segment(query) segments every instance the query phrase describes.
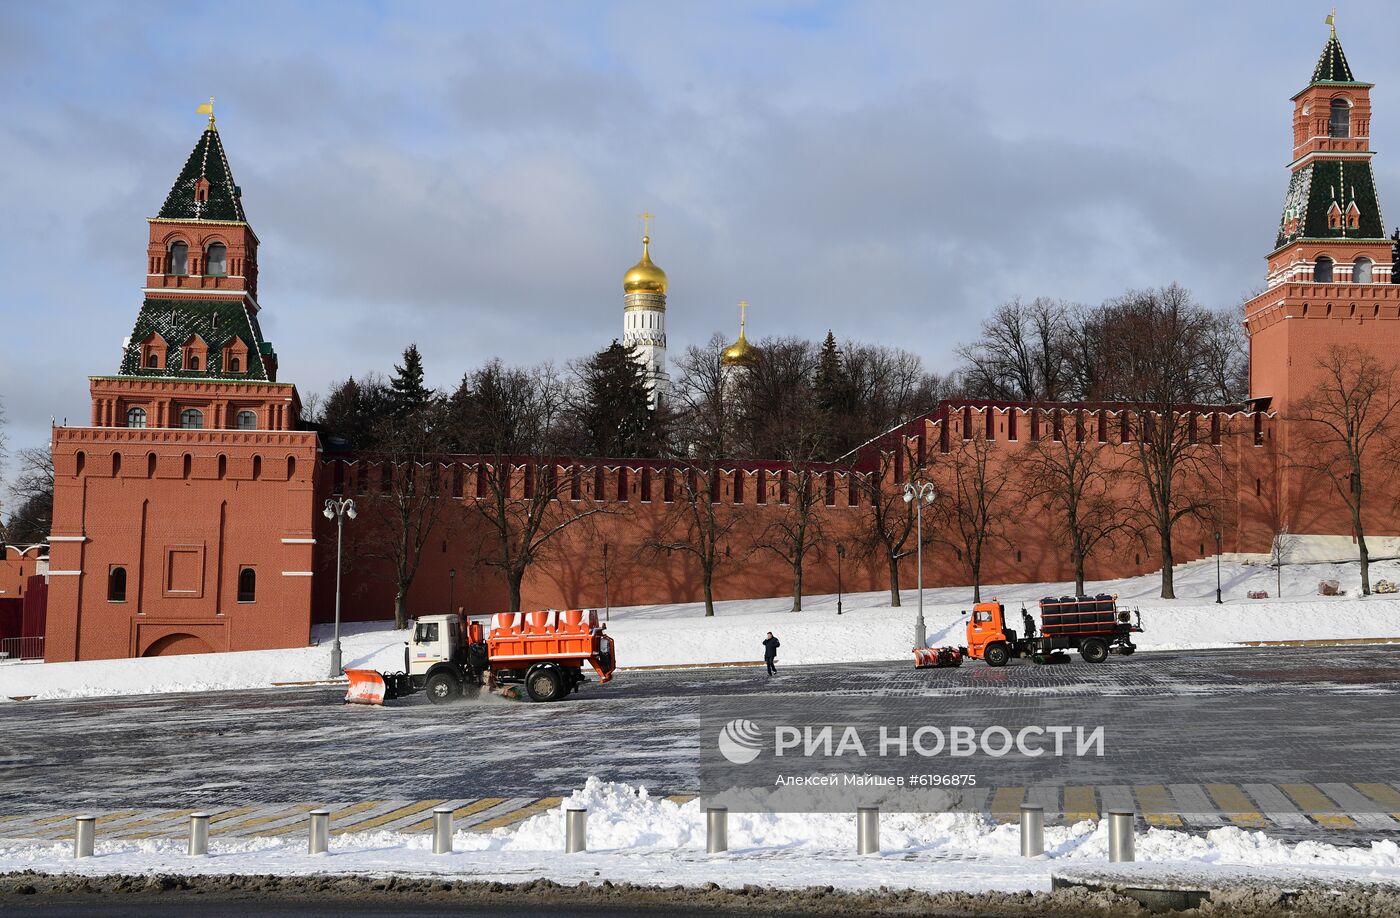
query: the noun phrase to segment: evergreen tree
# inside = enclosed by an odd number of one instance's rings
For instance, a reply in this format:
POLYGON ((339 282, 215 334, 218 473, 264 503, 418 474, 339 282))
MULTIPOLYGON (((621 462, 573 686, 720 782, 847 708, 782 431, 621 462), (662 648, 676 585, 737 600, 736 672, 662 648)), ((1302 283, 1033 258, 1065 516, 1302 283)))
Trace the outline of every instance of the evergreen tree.
POLYGON ((579 425, 587 450, 598 456, 652 457, 656 455, 660 442, 656 412, 649 407, 648 394, 643 367, 633 350, 614 340, 611 345, 587 360, 579 369, 582 391, 577 410, 579 425))
POLYGON ((377 376, 369 375, 358 381, 352 377, 333 387, 326 399, 321 413, 320 428, 328 443, 359 449, 373 449, 378 445, 381 421, 389 412, 390 389, 377 376))
POLYGON ((843 451, 847 438, 844 433, 849 427, 850 417, 854 409, 851 384, 841 352, 835 341, 833 333, 829 330, 819 352, 817 370, 813 390, 817 406, 821 413, 822 437, 822 451, 826 458, 831 458, 843 451))
POLYGON ((389 401, 391 413, 395 419, 400 420, 417 414, 430 404, 433 393, 424 386, 424 373, 421 356, 416 344, 410 344, 403 353, 403 364, 394 366, 394 374, 390 381, 389 401))

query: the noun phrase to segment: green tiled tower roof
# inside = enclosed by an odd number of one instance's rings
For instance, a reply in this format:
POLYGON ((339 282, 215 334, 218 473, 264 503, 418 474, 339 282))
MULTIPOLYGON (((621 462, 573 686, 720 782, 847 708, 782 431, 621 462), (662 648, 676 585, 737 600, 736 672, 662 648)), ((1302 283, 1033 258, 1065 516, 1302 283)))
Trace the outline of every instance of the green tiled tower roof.
POLYGON ((1383 220, 1369 162, 1352 160, 1317 160, 1295 172, 1291 179, 1275 248, 1279 248, 1301 239, 1354 239, 1377 240, 1386 238, 1383 220), (1328 212, 1334 201, 1345 216, 1352 203, 1356 203, 1359 219, 1357 228, 1347 228, 1344 219, 1341 226, 1334 228, 1328 226, 1328 212))
POLYGON ((157 218, 177 220, 204 220, 234 222, 247 222, 241 202, 241 190, 235 183, 216 127, 211 124, 203 133, 174 184, 157 218), (209 183, 207 201, 196 200, 195 189, 201 177, 209 183))
POLYGON ((1334 30, 1320 55, 1310 83, 1349 83, 1356 82, 1334 30))
POLYGON ((264 357, 276 358, 270 344, 264 341, 255 315, 246 308, 240 298, 202 299, 160 299, 147 297, 144 302, 124 352, 119 373, 125 376, 179 377, 265 381, 270 379, 264 357), (186 370, 181 365, 181 347, 196 334, 208 345, 208 365, 197 370, 186 370), (156 368, 143 367, 141 359, 141 345, 153 332, 158 333, 167 345, 166 365, 156 368), (236 338, 241 339, 247 348, 246 366, 239 373, 228 373, 222 364, 224 347, 236 338))

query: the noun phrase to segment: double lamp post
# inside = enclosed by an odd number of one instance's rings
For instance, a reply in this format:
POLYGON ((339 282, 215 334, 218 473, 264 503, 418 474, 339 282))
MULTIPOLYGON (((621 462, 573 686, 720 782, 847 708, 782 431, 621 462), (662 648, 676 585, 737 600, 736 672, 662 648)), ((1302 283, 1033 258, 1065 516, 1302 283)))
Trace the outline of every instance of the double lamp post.
POLYGON ((933 504, 936 492, 933 483, 929 482, 905 483, 903 498, 906 504, 916 504, 916 542, 918 597, 918 609, 915 627, 915 647, 925 647, 927 638, 923 607, 923 584, 922 563, 923 551, 922 528, 922 511, 924 506, 933 504))
POLYGON ((341 599, 341 579, 343 532, 343 524, 346 517, 352 520, 356 518, 356 511, 353 498, 326 499, 323 514, 329 520, 335 520, 337 524, 337 540, 335 602, 334 637, 332 648, 330 672, 331 678, 339 678, 342 673, 342 651, 340 637, 341 599))

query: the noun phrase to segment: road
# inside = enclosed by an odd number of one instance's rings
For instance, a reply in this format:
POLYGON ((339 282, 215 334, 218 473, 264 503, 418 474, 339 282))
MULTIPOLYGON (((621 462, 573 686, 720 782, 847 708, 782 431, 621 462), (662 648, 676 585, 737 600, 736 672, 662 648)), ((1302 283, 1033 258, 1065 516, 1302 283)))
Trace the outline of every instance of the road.
POLYGON ((1400 831, 1400 778, 1392 724, 1400 687, 1400 648, 1351 646, 1336 648, 1267 648, 1113 657, 1103 665, 1036 666, 1018 661, 1001 670, 974 663, 950 670, 916 671, 904 662, 788 668, 769 680, 758 667, 620 673, 610 686, 589 685, 567 702, 544 705, 495 699, 442 708, 415 696, 380 708, 342 705, 340 688, 313 688, 18 703, 0 707, 0 838, 66 834, 66 814, 88 809, 134 834, 176 834, 185 811, 196 808, 228 813, 226 823, 250 834, 301 824, 305 810, 322 803, 359 819, 364 828, 422 828, 430 805, 445 800, 481 825, 504 824, 581 785, 587 776, 644 784, 655 794, 689 794, 699 790, 700 720, 719 706, 769 710, 796 703, 925 699, 930 710, 958 710, 969 724, 1042 717, 1047 700, 1114 713, 1110 735, 1113 756, 1061 789, 986 787, 985 808, 1004 818, 1024 800, 1044 802, 1050 818, 1095 812, 1108 805, 1133 805, 1160 824, 1202 828, 1229 823, 1270 828, 1290 837, 1317 837, 1341 829, 1358 830, 1356 841, 1400 831))

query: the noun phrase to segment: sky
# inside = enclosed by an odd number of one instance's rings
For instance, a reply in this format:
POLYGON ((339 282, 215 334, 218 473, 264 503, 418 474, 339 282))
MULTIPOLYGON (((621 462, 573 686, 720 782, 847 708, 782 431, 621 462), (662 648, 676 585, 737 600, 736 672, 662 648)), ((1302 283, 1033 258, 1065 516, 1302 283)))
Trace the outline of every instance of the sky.
MULTIPOLYGON (((1097 303, 1126 289, 1180 282, 1211 308, 1232 307, 1261 286, 1287 183, 1293 93, 1304 87, 1326 39, 1327 4, 1294 0, 1129 2, 530 2, 28 3, 0 0, 0 388, 10 449, 47 442, 51 419, 88 422, 87 375, 114 373, 141 303, 148 227, 205 124, 194 108, 213 95, 221 135, 260 246, 260 323, 279 353, 279 377, 312 394, 349 375, 388 371, 411 341, 423 350, 429 385, 449 388, 491 356, 513 363, 578 359, 621 337, 623 272, 640 256, 640 212, 654 212, 652 256, 670 275, 667 330, 672 356, 716 333, 737 334, 738 300, 750 301, 750 334, 853 339, 906 347, 945 373, 984 315, 1016 295, 1097 303)), ((1339 3, 1338 32, 1357 79, 1374 82, 1373 149, 1382 206, 1400 183, 1400 64, 1392 50, 1400 12, 1390 0, 1339 3)))

